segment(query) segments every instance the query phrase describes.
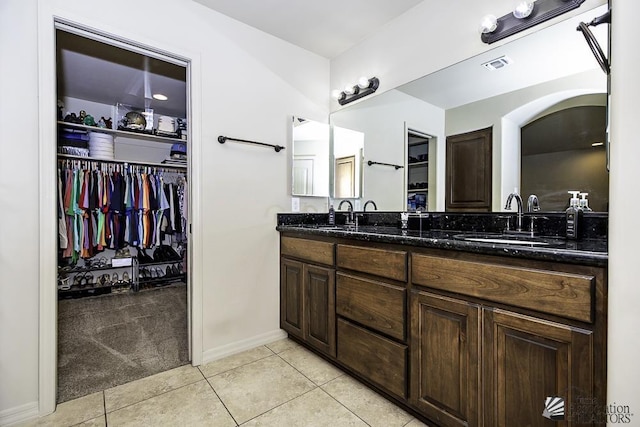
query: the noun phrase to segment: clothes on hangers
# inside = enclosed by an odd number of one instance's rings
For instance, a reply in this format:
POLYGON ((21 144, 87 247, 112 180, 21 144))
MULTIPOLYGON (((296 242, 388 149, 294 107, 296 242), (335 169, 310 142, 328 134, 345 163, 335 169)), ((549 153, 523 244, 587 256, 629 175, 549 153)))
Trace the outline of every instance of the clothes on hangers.
POLYGON ((177 193, 184 193, 186 186, 186 177, 182 173, 170 172, 174 182, 166 183, 163 178, 164 170, 152 170, 148 168, 131 167, 107 162, 93 162, 73 160, 60 160, 58 170, 58 187, 59 247, 62 257, 69 258, 74 262, 81 258, 88 258, 105 249, 120 249, 128 245, 147 249, 161 244, 166 234, 176 235, 179 240, 186 239, 186 235, 182 235, 184 218, 177 193), (173 227, 163 226, 173 212, 175 225, 173 227))

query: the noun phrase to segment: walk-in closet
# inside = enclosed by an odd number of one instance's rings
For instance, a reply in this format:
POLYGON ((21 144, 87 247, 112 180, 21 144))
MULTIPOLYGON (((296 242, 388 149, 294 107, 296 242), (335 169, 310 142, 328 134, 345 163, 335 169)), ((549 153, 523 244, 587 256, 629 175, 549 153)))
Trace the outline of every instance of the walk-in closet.
POLYGON ((57 129, 57 183, 58 245, 58 324, 57 403, 63 402, 190 363, 188 297, 189 269, 188 237, 189 225, 188 108, 187 64, 175 58, 64 24, 56 27, 57 129))

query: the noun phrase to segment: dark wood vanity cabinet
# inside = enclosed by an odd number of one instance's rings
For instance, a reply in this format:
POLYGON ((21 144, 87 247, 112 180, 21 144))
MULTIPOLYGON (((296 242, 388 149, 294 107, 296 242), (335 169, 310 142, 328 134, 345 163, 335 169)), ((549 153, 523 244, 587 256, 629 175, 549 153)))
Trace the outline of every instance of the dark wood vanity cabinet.
POLYGON ((570 407, 583 400, 606 403, 606 268, 439 250, 326 238, 315 239, 284 235, 281 239, 281 326, 294 337, 329 356, 332 361, 406 407, 422 415, 435 426, 544 426, 557 424, 542 415, 547 397, 561 397, 565 403, 565 420, 575 420, 570 407))
POLYGON ((413 253, 412 257, 411 332, 411 385, 410 402, 430 418, 444 426, 476 425, 503 426, 538 426, 555 425, 554 421, 542 416, 546 399, 556 397, 564 399, 566 420, 571 416, 571 406, 584 399, 604 401, 605 355, 604 269, 544 262, 524 261, 507 264, 509 260, 468 256, 453 258, 413 253), (458 294, 454 297, 440 295, 440 291, 458 294))
POLYGON ((280 327, 290 334, 299 338, 326 354, 335 357, 336 353, 335 318, 335 270, 330 267, 310 263, 315 262, 333 265, 333 244, 330 243, 283 237, 281 243, 281 255, 280 304, 280 327), (295 260, 288 257, 294 257, 309 260, 309 262, 295 260))

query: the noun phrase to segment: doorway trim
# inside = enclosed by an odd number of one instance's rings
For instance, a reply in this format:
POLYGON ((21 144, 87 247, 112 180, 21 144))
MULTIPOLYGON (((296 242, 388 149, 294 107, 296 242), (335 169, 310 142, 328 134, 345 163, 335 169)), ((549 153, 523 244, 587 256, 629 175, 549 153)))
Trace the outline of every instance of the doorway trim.
POLYGON ((52 179, 56 174, 56 141, 57 129, 55 110, 56 100, 56 60, 55 27, 57 21, 121 42, 177 58, 187 63, 187 82, 189 89, 187 96, 187 111, 189 126, 190 174, 190 227, 188 252, 189 256, 189 289, 190 312, 188 316, 191 327, 190 346, 191 362, 194 366, 202 364, 203 350, 203 289, 202 268, 203 264, 202 245, 201 185, 202 181, 201 80, 201 59, 198 53, 150 39, 122 28, 109 28, 102 23, 74 15, 67 10, 57 10, 46 0, 38 0, 38 103, 39 131, 38 142, 39 190, 39 292, 38 411, 40 416, 54 412, 56 407, 57 369, 57 289, 55 285, 57 274, 57 257, 56 182, 52 179))

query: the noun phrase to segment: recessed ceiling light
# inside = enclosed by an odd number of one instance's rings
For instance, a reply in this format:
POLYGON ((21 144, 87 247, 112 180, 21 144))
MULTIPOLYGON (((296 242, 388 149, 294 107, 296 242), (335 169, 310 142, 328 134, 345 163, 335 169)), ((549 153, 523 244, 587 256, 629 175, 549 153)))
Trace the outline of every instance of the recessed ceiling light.
POLYGON ((605 144, 602 142, 595 142, 591 144, 593 148, 594 147, 602 146, 605 144))
POLYGON ((168 98, 168 97, 162 94, 158 93, 152 95, 154 99, 162 101, 166 101, 168 98))

